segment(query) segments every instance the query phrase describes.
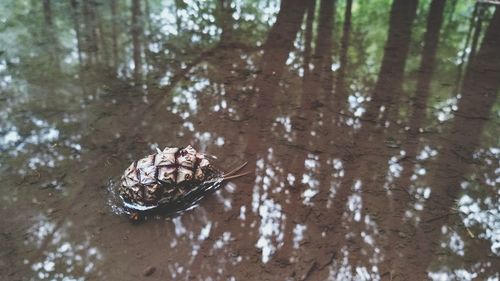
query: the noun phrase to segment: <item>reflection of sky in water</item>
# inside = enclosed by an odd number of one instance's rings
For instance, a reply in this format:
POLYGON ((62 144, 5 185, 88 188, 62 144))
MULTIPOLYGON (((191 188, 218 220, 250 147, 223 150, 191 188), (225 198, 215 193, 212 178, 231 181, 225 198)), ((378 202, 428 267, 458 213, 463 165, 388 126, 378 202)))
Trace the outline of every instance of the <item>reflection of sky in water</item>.
MULTIPOLYGON (((294 237, 293 240, 293 246, 296 250, 297 249, 300 247, 300 242, 303 240, 304 236, 304 232, 307 228, 307 225, 297 224, 293 230, 294 237)), ((291 223, 290 221, 289 223, 291 223)))
POLYGON ((393 156, 389 159, 388 164, 389 169, 388 170, 386 177, 386 181, 384 185, 385 189, 389 189, 388 186, 394 182, 395 178, 399 178, 403 169, 403 167, 400 162, 401 159, 405 156, 405 152, 400 150, 400 154, 397 156, 393 156))
POLYGON ((218 201, 224 208, 224 210, 228 211, 232 209, 232 202, 233 196, 230 194, 235 192, 235 185, 232 183, 228 183, 224 185, 224 191, 225 189, 227 195, 223 194, 224 193, 219 190, 215 194, 218 201))
POLYGON ((218 146, 223 146, 225 142, 224 137, 220 136, 216 136, 214 133, 208 132, 203 132, 199 132, 199 131, 194 133, 195 139, 197 139, 200 143, 199 147, 199 151, 202 152, 207 152, 206 150, 210 145, 214 144, 218 146))
POLYGON ((23 153, 23 158, 27 156, 26 165, 21 165, 18 171, 21 175, 27 174, 26 166, 31 170, 35 170, 39 167, 45 167, 54 168, 58 162, 62 161, 70 157, 77 159, 82 148, 80 144, 78 143, 81 137, 79 134, 75 134, 61 140, 61 132, 55 125, 51 124, 44 120, 32 116, 26 124, 33 125, 27 134, 21 135, 18 128, 14 126, 6 127, 2 126, 0 129, 4 134, 0 136, 0 150, 4 151, 12 157, 20 157, 23 153), (33 147, 38 149, 33 151, 33 147), (39 149, 43 146, 43 149, 39 149))
POLYGON ((333 280, 337 281, 344 280, 380 280, 379 270, 377 266, 373 265, 370 269, 364 266, 354 266, 350 264, 349 259, 349 251, 345 248, 341 249, 342 256, 335 260, 330 268, 329 272, 329 276, 327 280, 333 280))
POLYGON ((353 219, 358 222, 361 220, 362 200, 361 193, 362 189, 362 185, 361 181, 358 180, 354 183, 353 190, 355 193, 351 195, 348 199, 347 206, 353 219))
POLYGON ((442 245, 443 249, 444 247, 448 247, 456 254, 462 256, 464 255, 464 242, 461 238, 456 232, 452 232, 450 236, 448 238, 448 244, 444 243, 442 245))
POLYGON ((452 97, 436 104, 434 110, 435 110, 434 114, 440 122, 443 122, 452 119, 454 116, 454 112, 456 112, 458 108, 457 105, 459 100, 461 96, 457 95, 456 97, 452 97))
POLYGON ((489 240, 491 244, 490 249, 496 255, 500 255, 500 189, 496 188, 500 180, 500 169, 487 169, 487 167, 496 167, 500 162, 500 150, 496 148, 480 149, 474 154, 474 158, 478 161, 482 162, 482 169, 469 180, 462 181, 460 188, 465 191, 470 191, 461 195, 457 201, 457 209, 466 228, 469 238, 475 239, 479 238, 489 240))
POLYGON ((355 92, 355 93, 348 96, 348 103, 349 107, 348 109, 351 116, 343 116, 343 120, 345 124, 353 128, 358 129, 361 127, 361 120, 359 119, 365 112, 366 102, 370 102, 370 97, 367 97, 359 92, 355 92))
POLYGON ((308 154, 307 158, 304 164, 306 170, 303 175, 301 182, 306 185, 306 189, 302 194, 304 204, 308 204, 311 203, 311 199, 319 192, 319 182, 316 178, 320 165, 319 160, 319 156, 311 154, 308 154))
POLYGON ((341 180, 344 176, 345 173, 342 160, 337 158, 327 161, 327 165, 328 164, 334 167, 331 170, 332 180, 330 183, 330 187, 329 191, 330 191, 326 207, 331 208, 334 202, 333 198, 334 199, 338 189, 339 189, 341 184, 341 180))
POLYGON ((500 255, 500 202, 498 189, 496 198, 489 197, 483 198, 473 198, 466 194, 461 197, 458 202, 458 208, 463 217, 463 222, 465 226, 475 230, 475 226, 480 226, 483 230, 479 233, 470 233, 470 235, 476 235, 480 238, 491 240, 491 251, 497 255, 500 255))
POLYGON ((53 125, 49 125, 46 121, 38 119, 39 118, 32 117, 30 121, 35 126, 37 130, 31 130, 30 135, 28 136, 20 136, 18 128, 14 127, 6 128, 2 128, 2 131, 8 131, 0 139, 0 147, 2 150, 9 151, 9 153, 14 154, 11 156, 17 156, 17 152, 23 150, 27 144, 39 145, 43 143, 56 141, 59 137, 59 130, 54 127, 53 125))
POLYGON ((30 280, 86 280, 85 276, 92 273, 92 276, 100 275, 95 270, 96 263, 102 260, 102 255, 99 250, 90 244, 90 236, 86 233, 82 233, 83 237, 80 241, 74 237, 70 236, 69 231, 72 226, 72 222, 61 222, 58 224, 51 221, 44 215, 41 214, 35 218, 35 222, 28 231, 29 235, 25 243, 29 246, 34 246, 40 255, 30 260, 25 258, 24 264, 31 264, 31 269, 36 273, 36 277, 30 280))
POLYGON ((260 237, 257 242, 256 247, 262 249, 262 262, 268 262, 272 254, 276 251, 277 247, 276 244, 280 244, 283 240, 283 236, 284 226, 282 223, 284 216, 282 213, 282 209, 281 205, 277 203, 272 199, 264 199, 260 204, 258 213, 261 218, 261 223, 259 229, 260 237))
MULTIPOLYGON (((193 264, 197 256, 200 255, 200 251, 202 244, 206 242, 207 239, 212 240, 211 233, 213 228, 217 227, 218 223, 209 221, 205 212, 200 210, 200 227, 199 231, 192 229, 192 227, 184 224, 182 216, 176 217, 172 219, 174 230, 176 237, 171 238, 171 240, 169 244, 171 249, 176 249, 180 247, 184 240, 189 241, 189 245, 191 248, 190 254, 187 263, 179 264, 179 266, 189 266, 193 264)), ((231 233, 226 231, 221 236, 214 238, 213 247, 208 250, 208 252, 204 252, 203 255, 210 255, 208 256, 217 255, 222 250, 229 246, 229 244, 234 240, 231 233)), ((170 263, 168 266, 173 278, 179 274, 179 271, 171 270, 172 268, 170 263)), ((236 261, 241 261, 241 257, 236 257, 236 261)))
POLYGON ((252 208, 253 212, 258 213, 260 219, 259 232, 260 236, 256 244, 256 247, 262 250, 262 262, 267 263, 272 255, 277 249, 283 240, 284 230, 285 216, 282 211, 282 206, 272 198, 270 198, 270 192, 278 192, 275 187, 283 184, 282 182, 278 183, 275 182, 276 177, 276 173, 273 166, 270 164, 274 160, 272 147, 268 151, 267 162, 260 158, 257 162, 255 183, 253 193, 252 208))
POLYGON ((355 117, 361 117, 365 111, 365 109, 363 106, 365 102, 370 101, 370 100, 369 96, 368 98, 364 96, 359 93, 355 93, 354 95, 349 95, 348 100, 349 108, 355 117))
POLYGON ((294 140, 292 132, 292 129, 291 118, 287 116, 281 116, 276 118, 276 123, 272 125, 275 126, 278 124, 280 124, 284 130, 284 132, 283 137, 288 140, 287 141, 291 142, 294 140))
POLYGON ((427 145, 426 145, 422 151, 417 155, 417 160, 423 161, 421 160, 426 160, 437 155, 437 150, 433 149, 427 145))
MULTIPOLYGON (((468 270, 462 269, 452 270, 451 272, 447 271, 441 271, 433 272, 429 273, 429 277, 433 280, 440 281, 454 280, 467 281, 477 280, 477 278, 479 274, 477 272, 481 270, 481 267, 478 263, 477 266, 473 266, 474 270, 472 272, 468 270)), ((495 281, 499 280, 499 278, 498 273, 496 277, 490 277, 485 280, 491 281, 495 281)))

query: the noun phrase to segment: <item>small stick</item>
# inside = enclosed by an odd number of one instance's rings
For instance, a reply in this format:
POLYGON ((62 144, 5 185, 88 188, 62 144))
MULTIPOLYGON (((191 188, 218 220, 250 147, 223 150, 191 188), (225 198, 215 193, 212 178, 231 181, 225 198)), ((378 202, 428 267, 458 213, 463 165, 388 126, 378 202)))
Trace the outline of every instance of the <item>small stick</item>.
POLYGON ((223 179, 225 181, 232 179, 241 177, 247 175, 251 173, 250 171, 246 172, 240 174, 228 176, 224 176, 223 179))
POLYGON ((248 163, 249 162, 244 162, 243 164, 229 172, 225 174, 223 174, 223 177, 226 177, 231 175, 237 172, 247 165, 248 163))

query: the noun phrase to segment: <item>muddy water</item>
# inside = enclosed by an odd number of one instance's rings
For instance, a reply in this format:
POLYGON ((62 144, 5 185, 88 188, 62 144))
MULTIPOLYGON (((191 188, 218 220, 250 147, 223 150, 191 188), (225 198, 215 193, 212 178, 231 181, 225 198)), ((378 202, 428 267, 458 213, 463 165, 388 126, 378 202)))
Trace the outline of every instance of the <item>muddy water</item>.
POLYGON ((361 5, 356 1, 171 1, 71 1, 5 1, 0 10, 0 192, 0 280, 497 280, 500 266, 499 135, 500 41, 500 7, 464 1, 374 1, 361 5), (131 162, 167 145, 180 146, 189 144, 218 158, 217 165, 226 170, 246 160, 253 174, 229 183, 200 201, 197 207, 179 214, 156 215, 134 225, 116 211, 108 186, 131 162))

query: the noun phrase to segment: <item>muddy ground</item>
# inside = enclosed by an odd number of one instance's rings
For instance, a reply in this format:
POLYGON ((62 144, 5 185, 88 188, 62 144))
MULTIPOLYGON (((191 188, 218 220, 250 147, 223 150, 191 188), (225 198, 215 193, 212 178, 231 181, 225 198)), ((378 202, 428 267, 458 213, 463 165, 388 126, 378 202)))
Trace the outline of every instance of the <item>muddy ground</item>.
POLYGON ((500 278, 500 207, 498 184, 500 155, 498 94, 500 86, 500 6, 457 1, 374 1, 362 5, 352 0, 214 1, 53 1, 7 1, 0 10, 0 119, 0 280, 495 280, 500 278), (189 145, 218 157, 216 165, 226 171, 247 160, 249 175, 232 181, 208 195, 189 211, 148 216, 143 223, 133 224, 121 212, 110 187, 131 162, 164 147, 189 145))

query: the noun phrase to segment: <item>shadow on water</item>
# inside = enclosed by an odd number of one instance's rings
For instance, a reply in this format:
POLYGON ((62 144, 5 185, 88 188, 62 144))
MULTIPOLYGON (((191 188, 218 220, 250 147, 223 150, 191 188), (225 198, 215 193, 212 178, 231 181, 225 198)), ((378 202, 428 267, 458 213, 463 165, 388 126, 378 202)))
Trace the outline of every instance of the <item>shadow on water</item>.
POLYGON ((0 280, 467 280, 497 280, 500 254, 499 134, 500 42, 500 6, 451 0, 401 1, 383 0, 364 3, 348 0, 219 1, 73 1, 65 2, 45 0, 39 2, 7 1, 0 8, 0 161, 1 196, 0 241, 0 280), (131 224, 118 206, 112 185, 129 163, 160 147, 189 145, 202 152, 217 155, 221 168, 247 161, 253 175, 240 178, 194 198, 195 204, 155 213, 143 224, 131 224))
POLYGON ((221 188, 224 183, 223 178, 219 178, 201 183, 200 185, 188 192, 181 199, 170 202, 167 204, 159 204, 151 206, 145 206, 126 202, 119 194, 119 185, 121 184, 121 180, 110 180, 107 187, 108 193, 108 204, 113 212, 118 215, 128 215, 132 222, 140 222, 152 218, 159 219, 163 216, 177 216, 198 206, 198 202, 221 188))

